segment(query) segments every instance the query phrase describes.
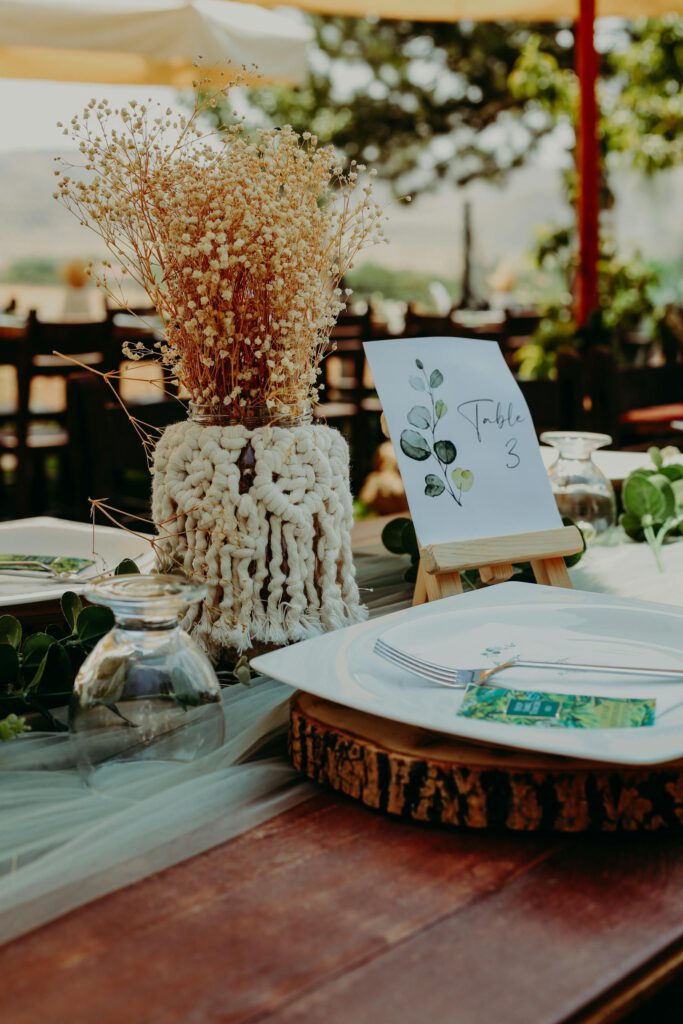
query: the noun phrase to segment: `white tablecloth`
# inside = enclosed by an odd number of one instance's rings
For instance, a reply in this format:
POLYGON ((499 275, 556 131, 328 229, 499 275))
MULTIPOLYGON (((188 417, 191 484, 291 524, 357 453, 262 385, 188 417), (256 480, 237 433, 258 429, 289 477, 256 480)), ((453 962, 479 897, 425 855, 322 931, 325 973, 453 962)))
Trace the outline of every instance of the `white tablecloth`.
MULTIPOLYGON (((229 740, 220 750, 191 765, 152 763, 121 765, 99 771, 96 788, 87 788, 74 769, 68 736, 32 732, 0 747, 0 943, 18 935, 83 904, 236 836, 311 796, 317 790, 294 774, 282 750, 273 757, 271 740, 285 733, 289 692, 285 686, 261 678, 248 689, 237 686, 226 691, 224 703, 229 740)), ((666 547, 666 572, 660 575, 647 546, 621 542, 618 532, 606 546, 593 548, 572 574, 575 587, 683 605, 683 543, 666 547)), ((402 580, 405 559, 369 552, 357 556, 360 583, 373 588, 363 594, 374 616, 409 605, 410 589, 402 580)))

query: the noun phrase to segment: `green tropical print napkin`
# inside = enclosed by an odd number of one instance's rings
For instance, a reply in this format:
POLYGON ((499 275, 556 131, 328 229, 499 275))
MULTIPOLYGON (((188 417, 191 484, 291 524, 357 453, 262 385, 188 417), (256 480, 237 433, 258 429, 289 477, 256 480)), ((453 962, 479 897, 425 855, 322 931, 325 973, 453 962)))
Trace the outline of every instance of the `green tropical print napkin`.
POLYGON ((17 564, 16 569, 25 572, 33 571, 39 574, 46 575, 41 571, 40 566, 50 567, 56 572, 68 572, 77 573, 94 564, 94 559, 90 559, 71 556, 36 554, 20 554, 14 553, 6 554, 0 553, 0 571, 12 571, 12 563, 38 563, 33 565, 17 564))
POLYGON ((458 716, 507 724, 552 728, 599 729, 651 727, 655 721, 656 699, 620 698, 515 690, 487 685, 470 685, 458 710, 458 716))

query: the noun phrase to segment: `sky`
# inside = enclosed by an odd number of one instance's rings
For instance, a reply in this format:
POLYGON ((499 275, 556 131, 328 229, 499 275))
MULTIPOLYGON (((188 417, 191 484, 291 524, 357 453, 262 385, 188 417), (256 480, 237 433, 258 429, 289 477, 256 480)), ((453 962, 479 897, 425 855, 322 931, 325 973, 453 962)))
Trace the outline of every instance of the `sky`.
MULTIPOLYGON (((560 135, 546 139, 525 170, 517 172, 502 189, 479 183, 470 186, 466 196, 474 201, 474 217, 482 260, 489 265, 506 253, 529 249, 535 225, 566 219, 558 171, 567 159, 560 135), (545 168, 544 187, 539 191, 533 168, 545 168)), ((114 106, 132 99, 144 100, 150 95, 165 106, 178 106, 178 93, 170 87, 117 86, 0 79, 0 154, 15 155, 22 151, 38 151, 50 156, 73 145, 56 125, 57 121, 68 122, 73 115, 80 112, 91 97, 108 98, 114 106)), ((393 209, 390 218, 391 245, 371 254, 372 260, 388 265, 435 271, 440 267, 453 267, 460 251, 462 206, 465 194, 447 185, 409 207, 393 209)), ((680 241, 671 209, 680 210, 681 178, 665 174, 647 186, 654 195, 647 201, 645 185, 640 179, 629 188, 640 201, 628 201, 617 232, 627 240, 630 247, 668 256, 680 254, 680 241), (640 216, 632 217, 637 205, 640 216)), ((19 237, 27 233, 22 228, 19 237)))
MULTIPOLYGON (((171 87, 92 84, 0 79, 0 151, 5 153, 28 150, 41 150, 54 152, 75 146, 57 125, 58 121, 68 122, 73 115, 80 112, 92 97, 109 99, 113 105, 119 105, 133 99, 141 101, 151 97, 166 106, 179 107, 177 90, 171 87)), ((547 139, 533 161, 543 166, 562 166, 564 151, 559 139, 547 139)))
POLYGON ((82 110, 91 97, 107 98, 117 105, 132 99, 143 100, 150 96, 166 105, 175 106, 177 102, 177 91, 170 87, 155 86, 106 85, 6 79, 0 81, 0 151, 42 150, 55 151, 69 148, 70 141, 55 124, 59 121, 67 121, 82 110))

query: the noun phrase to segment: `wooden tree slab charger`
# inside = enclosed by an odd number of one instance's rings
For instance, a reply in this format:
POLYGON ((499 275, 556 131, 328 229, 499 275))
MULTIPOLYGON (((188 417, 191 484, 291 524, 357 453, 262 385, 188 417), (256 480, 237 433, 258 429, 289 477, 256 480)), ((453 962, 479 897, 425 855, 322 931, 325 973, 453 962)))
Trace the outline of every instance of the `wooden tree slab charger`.
POLYGON ((471 828, 500 828, 527 831, 546 829, 563 832, 683 830, 683 760, 656 765, 634 766, 610 765, 475 744, 449 736, 379 718, 306 694, 298 693, 291 699, 289 742, 292 762, 305 776, 378 810, 416 821, 471 828))
POLYGON ((463 589, 460 573, 468 569, 478 569, 483 583, 487 584, 507 581, 513 576, 513 563, 530 562, 537 582, 541 584, 571 588, 571 583, 563 557, 580 552, 583 547, 583 537, 576 526, 564 526, 556 529, 477 540, 447 542, 421 547, 421 556, 413 599, 414 605, 461 593, 463 589))

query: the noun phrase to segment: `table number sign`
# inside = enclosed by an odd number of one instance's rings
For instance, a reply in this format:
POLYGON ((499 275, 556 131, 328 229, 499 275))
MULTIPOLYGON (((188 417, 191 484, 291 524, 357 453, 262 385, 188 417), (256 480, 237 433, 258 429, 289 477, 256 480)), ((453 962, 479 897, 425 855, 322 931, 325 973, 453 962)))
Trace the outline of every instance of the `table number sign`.
POLYGON ((424 545, 459 539, 464 540, 555 528, 562 525, 540 453, 531 415, 522 394, 496 343, 478 340, 451 338, 385 340, 366 344, 365 349, 393 441, 419 542, 424 545))
POLYGON ((369 342, 364 346, 396 453, 422 555, 414 603, 461 591, 459 571, 477 566, 485 583, 511 578, 513 561, 531 561, 538 582, 570 586, 562 556, 582 549, 582 540, 576 528, 563 528, 540 452, 532 419, 523 395, 495 342, 447 337, 369 342))

